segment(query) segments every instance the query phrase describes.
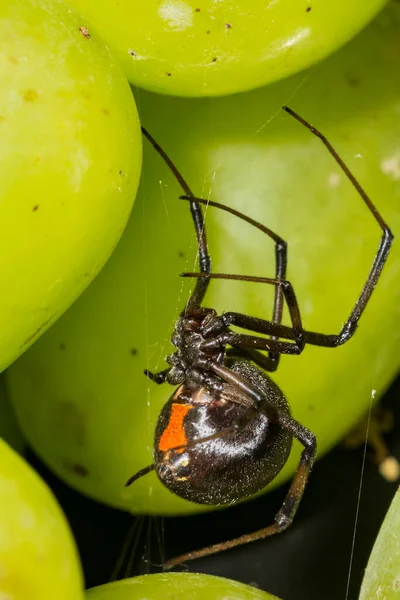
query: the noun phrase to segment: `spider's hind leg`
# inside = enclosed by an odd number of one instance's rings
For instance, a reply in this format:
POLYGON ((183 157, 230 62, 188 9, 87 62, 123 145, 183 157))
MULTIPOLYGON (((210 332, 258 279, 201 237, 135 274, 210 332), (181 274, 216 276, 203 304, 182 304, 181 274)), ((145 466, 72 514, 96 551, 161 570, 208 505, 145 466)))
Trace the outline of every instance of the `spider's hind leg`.
MULTIPOLYGON (((228 541, 212 545, 202 549, 193 551, 177 557, 167 562, 164 567, 168 569, 178 564, 229 549, 250 542, 277 534, 289 527, 295 516, 302 498, 316 454, 316 439, 314 434, 283 411, 272 406, 266 400, 265 396, 236 373, 231 371, 225 367, 214 363, 211 367, 223 380, 235 385, 249 395, 253 403, 247 409, 244 415, 235 425, 242 427, 251 420, 257 410, 262 410, 278 425, 301 443, 304 447, 297 469, 285 499, 272 524, 250 534, 246 534, 228 541)), ((197 444, 207 440, 204 439, 193 442, 197 444)))

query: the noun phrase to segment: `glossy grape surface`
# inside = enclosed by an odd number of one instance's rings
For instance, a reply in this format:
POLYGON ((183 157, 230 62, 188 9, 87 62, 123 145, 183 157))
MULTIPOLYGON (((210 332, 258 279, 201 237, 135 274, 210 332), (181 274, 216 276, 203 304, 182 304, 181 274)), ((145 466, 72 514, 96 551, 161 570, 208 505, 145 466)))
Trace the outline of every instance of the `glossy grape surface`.
POLYGON ((77 9, 87 20, 87 26, 106 41, 122 65, 129 80, 134 84, 156 92, 186 96, 208 96, 223 95, 251 89, 280 79, 303 69, 327 56, 350 39, 369 22, 384 5, 386 0, 286 0, 237 2, 236 0, 147 0, 69 0, 69 4, 77 9))
POLYGON ((166 600, 279 600, 278 598, 253 587, 228 579, 193 573, 172 573, 168 574, 145 575, 93 588, 86 593, 86 600, 157 600, 161 598, 166 600))
POLYGON ((400 535, 400 492, 397 491, 380 530, 371 553, 365 573, 361 590, 359 600, 377 600, 381 598, 385 600, 396 600, 399 596, 400 582, 399 561, 400 547, 399 543, 400 535))
POLYGON ((141 166, 141 138, 136 107, 126 79, 103 43, 89 37, 82 27, 82 21, 64 5, 54 0, 11 0, 0 3, 0 36, 1 40, 0 69, 0 277, 2 291, 0 301, 0 371, 4 369, 64 312, 94 278, 113 250, 127 221, 135 197, 141 166))
POLYGON ((0 438, 0 566, 0 598, 7 600, 70 600, 83 600, 84 595, 81 569, 75 545, 67 522, 53 495, 36 473, 0 438))

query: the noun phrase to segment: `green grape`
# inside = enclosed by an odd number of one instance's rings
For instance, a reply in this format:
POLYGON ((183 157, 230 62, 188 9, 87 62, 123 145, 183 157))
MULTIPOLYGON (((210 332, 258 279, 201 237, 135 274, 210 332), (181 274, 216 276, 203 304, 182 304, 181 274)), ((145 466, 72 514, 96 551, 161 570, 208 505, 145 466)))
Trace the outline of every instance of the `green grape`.
POLYGON ((0 277, 3 289, 0 302, 0 372, 26 349, 84 290, 110 255, 124 228, 135 197, 141 165, 141 140, 137 111, 128 84, 119 67, 101 42, 91 38, 82 27, 83 21, 62 3, 48 0, 10 0, 0 3, 0 36, 1 40, 0 69, 0 277))
POLYGON ((365 573, 360 593, 359 600, 397 600, 399 596, 400 584, 399 558, 400 520, 400 490, 398 490, 394 498, 383 523, 372 550, 365 573))
POLYGON ((15 415, 7 393, 5 388, 4 373, 0 377, 0 438, 3 438, 13 449, 22 454, 25 446, 25 441, 22 433, 17 423, 15 415))
MULTIPOLYGON (((305 329, 337 334, 351 310, 371 267, 381 233, 362 201, 318 139, 279 109, 288 103, 327 135, 374 201, 396 235, 400 227, 400 160, 398 152, 400 136, 398 58, 400 50, 400 4, 392 5, 352 43, 307 73, 249 93, 217 99, 181 99, 139 92, 142 121, 177 164, 195 192, 234 207, 271 228, 288 241, 288 277, 295 287, 305 329)), ((129 488, 123 486, 128 477, 151 462, 154 426, 160 409, 174 391, 170 385, 158 386, 143 376, 143 369, 160 370, 166 367, 164 358, 172 349, 169 340, 175 322, 186 301, 191 281, 179 279, 179 273, 195 269, 196 244, 188 206, 177 198, 182 190, 154 150, 146 141, 142 184, 129 225, 108 264, 74 306, 9 370, 8 385, 21 427, 35 450, 60 477, 88 495, 109 504, 142 513, 174 514, 198 511, 200 507, 180 499, 166 490, 152 472, 129 488)), ((371 401, 385 390, 398 369, 400 302, 400 246, 395 243, 387 266, 352 341, 336 349, 307 347, 301 356, 283 356, 278 371, 272 375, 288 397, 295 418, 316 433, 320 453, 326 452, 361 418, 371 401)), ((274 276, 274 244, 260 232, 232 216, 211 208, 205 213, 214 272, 274 276)), ((272 315, 273 293, 265 285, 214 280, 204 303, 220 311, 234 310, 269 319, 272 315)), ((300 448, 296 443, 287 465, 273 485, 288 479, 296 469, 300 448)))
POLYGON ((6 600, 71 600, 80 600, 84 598, 82 574, 75 545, 67 522, 53 495, 36 473, 4 441, 0 439, 0 564, 0 598, 6 600))
POLYGON ((78 10, 109 45, 132 83, 153 91, 174 95, 193 96, 209 96, 229 94, 247 90, 275 81, 294 73, 324 58, 345 43, 367 24, 384 5, 386 0, 296 0, 277 0, 267 3, 261 0, 247 0, 243 3, 227 0, 149 0, 145 2, 137 0, 69 0, 69 4, 78 10))
POLYGON ((279 600, 276 597, 250 586, 231 580, 219 577, 193 573, 172 573, 168 574, 145 575, 93 588, 86 593, 87 600, 157 600, 161 597, 165 600, 221 600, 272 600, 279 600))

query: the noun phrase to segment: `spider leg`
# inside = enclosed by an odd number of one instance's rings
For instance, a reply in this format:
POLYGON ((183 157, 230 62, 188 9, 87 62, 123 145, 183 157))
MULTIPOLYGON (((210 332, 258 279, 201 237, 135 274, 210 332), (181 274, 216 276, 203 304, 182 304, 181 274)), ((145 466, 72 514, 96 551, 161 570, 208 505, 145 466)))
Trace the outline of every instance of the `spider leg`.
POLYGON ((143 476, 155 469, 155 465, 151 464, 137 472, 137 473, 130 477, 125 484, 125 487, 127 487, 143 476))
MULTIPOLYGON (((180 172, 164 150, 144 127, 141 128, 143 134, 161 157, 169 168, 173 174, 190 201, 190 209, 195 229, 198 248, 200 271, 203 273, 210 273, 211 269, 211 259, 208 250, 204 218, 200 204, 196 201, 194 195, 186 181, 180 172)), ((209 284, 208 278, 204 278, 203 280, 199 280, 188 301, 186 307, 186 311, 197 308, 201 305, 209 284)))
POLYGON ((246 534, 228 541, 216 544, 178 556, 168 561, 164 564, 164 568, 170 569, 175 565, 236 547, 243 544, 268 537, 281 532, 288 528, 293 521, 303 494, 314 460, 316 452, 316 443, 315 436, 307 429, 294 420, 286 417, 286 422, 282 421, 282 426, 286 429, 304 445, 304 449, 301 456, 297 469, 286 497, 282 506, 276 516, 273 524, 249 534, 246 534))
MULTIPOLYGON (((256 349, 287 354, 298 354, 302 352, 304 345, 302 323, 298 303, 291 283, 285 280, 239 275, 213 273, 208 275, 208 278, 246 281, 274 285, 281 288, 289 310, 292 327, 287 327, 276 323, 234 312, 225 313, 211 323, 208 329, 204 328, 203 335, 214 334, 211 338, 202 344, 202 350, 214 348, 228 343, 234 347, 256 349), (265 338, 224 331, 232 324, 258 333, 268 334, 275 337, 265 338), (286 337, 295 341, 293 342, 282 342, 276 337, 286 337)), ((181 273, 182 277, 203 277, 202 273, 181 273)))
POLYGON ((350 315, 346 320, 338 334, 329 334, 305 331, 304 336, 305 343, 318 346, 329 347, 337 347, 347 342, 354 334, 357 328, 358 322, 362 315, 375 288, 384 266, 390 250, 394 237, 390 230, 387 228, 382 237, 372 266, 366 281, 350 315))
POLYGON ((291 109, 286 106, 282 106, 284 110, 298 121, 314 135, 320 139, 348 179, 352 184, 362 199, 379 226, 382 230, 382 234, 376 255, 369 273, 359 296, 355 304, 353 309, 338 334, 328 334, 312 332, 305 332, 304 337, 305 342, 313 345, 329 347, 335 347, 343 344, 351 338, 357 327, 358 322, 366 307, 374 289, 378 281, 387 258, 394 238, 393 234, 377 209, 362 187, 328 140, 322 133, 291 109))
POLYGON ((260 351, 247 348, 239 348, 233 347, 226 350, 226 356, 229 358, 244 358, 252 361, 260 367, 266 371, 271 372, 275 371, 277 367, 277 361, 269 356, 264 355, 260 351))
MULTIPOLYGON (((230 207, 220 203, 201 198, 195 197, 196 202, 209 206, 218 208, 236 216, 252 225, 264 233, 275 242, 275 278, 285 280, 287 269, 287 242, 273 231, 260 223, 238 211, 230 207)), ((272 319, 272 323, 280 324, 282 322, 283 304, 284 298, 281 287, 276 286, 275 289, 272 319)), ((262 365, 265 369, 265 364, 269 365, 268 371, 275 371, 279 365, 280 354, 276 352, 269 352, 268 361, 262 365)), ((179 199, 190 201, 192 197, 182 195, 179 199)), ((277 339, 277 336, 272 336, 272 339, 277 339)))
MULTIPOLYGON (((304 491, 316 454, 316 439, 314 434, 291 417, 274 408, 271 412, 271 406, 266 403, 263 395, 236 374, 220 365, 216 364, 210 367, 228 382, 234 383, 251 395, 255 402, 261 401, 263 405, 258 407, 274 419, 280 426, 286 430, 304 446, 298 466, 287 494, 281 508, 276 515, 273 524, 249 534, 244 535, 228 541, 212 545, 202 549, 186 553, 170 560, 165 563, 164 568, 168 569, 178 564, 212 554, 276 534, 286 529, 292 523, 303 495, 304 491)), ((240 420, 240 425, 244 420, 248 422, 254 412, 254 407, 245 413, 245 418, 240 420)), ((199 443, 206 440, 198 440, 199 443)))

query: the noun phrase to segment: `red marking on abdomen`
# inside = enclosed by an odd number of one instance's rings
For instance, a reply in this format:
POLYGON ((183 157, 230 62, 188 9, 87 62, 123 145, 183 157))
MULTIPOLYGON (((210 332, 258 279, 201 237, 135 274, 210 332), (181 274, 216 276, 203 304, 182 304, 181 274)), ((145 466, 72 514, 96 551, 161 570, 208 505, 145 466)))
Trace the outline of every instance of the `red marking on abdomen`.
MULTIPOLYGON (((169 422, 159 440, 159 450, 166 452, 172 448, 184 445, 187 443, 187 439, 185 431, 183 427, 183 420, 189 410, 193 408, 191 405, 173 403, 169 422)), ((183 452, 182 448, 179 452, 183 452)))

